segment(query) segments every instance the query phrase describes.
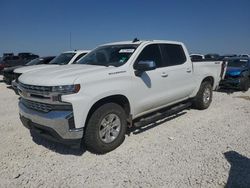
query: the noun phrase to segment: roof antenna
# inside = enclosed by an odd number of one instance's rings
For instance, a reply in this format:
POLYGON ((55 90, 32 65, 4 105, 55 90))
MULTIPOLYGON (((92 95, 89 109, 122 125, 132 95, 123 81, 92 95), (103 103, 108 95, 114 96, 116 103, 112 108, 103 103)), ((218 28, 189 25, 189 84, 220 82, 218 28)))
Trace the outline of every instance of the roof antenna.
POLYGON ((138 38, 134 38, 133 41, 133 43, 140 41, 138 38))
POLYGON ((70 45, 70 51, 72 49, 71 44, 71 31, 70 33, 70 37, 69 35, 70 41, 69 40, 70 45))

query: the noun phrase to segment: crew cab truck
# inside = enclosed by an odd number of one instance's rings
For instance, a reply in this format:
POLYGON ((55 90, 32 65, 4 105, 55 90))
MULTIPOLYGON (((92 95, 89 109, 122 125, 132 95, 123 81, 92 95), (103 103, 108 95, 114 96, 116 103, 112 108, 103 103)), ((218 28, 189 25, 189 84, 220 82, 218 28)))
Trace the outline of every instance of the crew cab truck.
POLYGON ((74 144, 82 142, 89 151, 100 154, 108 152, 115 149, 124 141, 126 131, 129 126, 141 125, 137 123, 144 120, 139 119, 158 110, 187 101, 192 101, 193 106, 201 110, 208 108, 212 100, 212 90, 217 87, 223 73, 221 70, 223 62, 210 62, 193 64, 189 57, 188 52, 183 43, 167 41, 157 41, 131 41, 106 44, 98 47, 80 60, 78 64, 61 66, 44 69, 41 71, 31 71, 20 76, 18 88, 20 96, 19 107, 20 117, 24 125, 28 128, 49 139, 66 144, 74 144))

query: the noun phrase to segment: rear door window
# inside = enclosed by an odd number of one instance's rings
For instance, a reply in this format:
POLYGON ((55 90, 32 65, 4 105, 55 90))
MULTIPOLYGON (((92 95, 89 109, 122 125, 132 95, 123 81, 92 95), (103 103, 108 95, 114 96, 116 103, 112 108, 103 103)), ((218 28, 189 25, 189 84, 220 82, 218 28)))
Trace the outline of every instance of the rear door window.
POLYGON ((183 49, 181 45, 175 44, 160 44, 160 46, 163 58, 163 66, 173 66, 180 65, 186 62, 186 56, 183 49))

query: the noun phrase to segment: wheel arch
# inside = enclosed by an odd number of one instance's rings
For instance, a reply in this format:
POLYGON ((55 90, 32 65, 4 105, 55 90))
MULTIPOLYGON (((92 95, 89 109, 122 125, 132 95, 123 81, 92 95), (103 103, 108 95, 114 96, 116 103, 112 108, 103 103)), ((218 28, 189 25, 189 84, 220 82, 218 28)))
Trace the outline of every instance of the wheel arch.
POLYGON ((211 83, 212 87, 214 87, 214 78, 212 76, 208 76, 206 77, 202 80, 201 84, 205 82, 207 82, 211 83))
POLYGON ((88 113, 87 118, 85 124, 86 126, 87 124, 89 119, 92 113, 98 108, 103 105, 107 103, 115 103, 119 105, 124 109, 127 116, 128 117, 129 117, 131 112, 131 108, 129 100, 127 97, 121 94, 115 94, 117 95, 113 95, 105 97, 104 97, 95 102, 91 107, 88 113))

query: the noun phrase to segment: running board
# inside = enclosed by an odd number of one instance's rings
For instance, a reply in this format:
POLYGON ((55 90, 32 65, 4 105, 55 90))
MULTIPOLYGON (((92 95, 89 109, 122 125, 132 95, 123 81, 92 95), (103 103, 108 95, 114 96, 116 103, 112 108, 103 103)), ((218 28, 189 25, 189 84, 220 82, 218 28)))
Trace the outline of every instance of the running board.
POLYGON ((155 113, 150 116, 143 118, 142 118, 138 121, 133 124, 133 126, 137 128, 140 127, 153 123, 154 123, 159 120, 175 114, 179 113, 179 112, 188 108, 193 104, 190 102, 188 102, 184 104, 183 103, 166 110, 167 111, 159 112, 155 113))

